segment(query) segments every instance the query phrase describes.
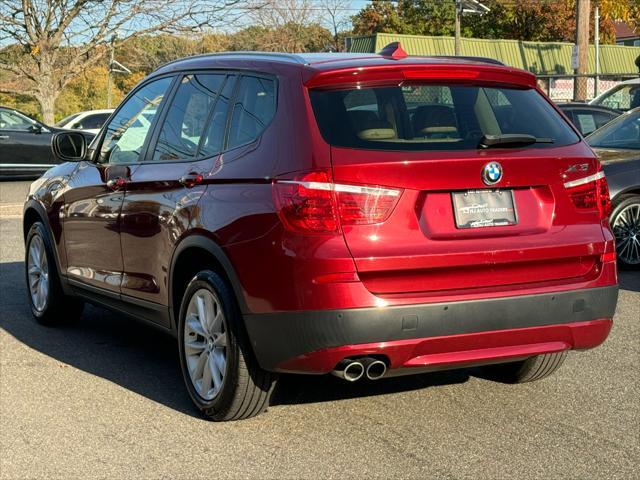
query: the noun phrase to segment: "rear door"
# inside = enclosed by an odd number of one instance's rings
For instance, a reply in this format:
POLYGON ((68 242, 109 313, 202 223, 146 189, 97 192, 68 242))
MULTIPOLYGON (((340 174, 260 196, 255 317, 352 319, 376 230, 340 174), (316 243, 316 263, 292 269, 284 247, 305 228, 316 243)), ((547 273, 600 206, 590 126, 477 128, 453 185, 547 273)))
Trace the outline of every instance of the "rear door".
POLYGON ((570 282, 595 275, 604 245, 598 210, 578 211, 564 186, 568 179, 596 173, 598 165, 592 153, 546 100, 535 89, 476 84, 404 84, 400 86, 311 91, 311 97, 323 137, 332 144, 333 179, 336 184, 376 186, 397 191, 400 198, 385 222, 363 225, 343 221, 343 233, 360 275, 369 290, 377 294, 436 294, 447 291, 570 282), (483 136, 500 136, 506 134, 527 134, 539 139, 540 143, 482 147, 483 136))
POLYGON ((122 210, 121 233, 124 275, 122 285, 122 294, 166 306, 168 299, 168 277, 172 252, 184 233, 198 218, 198 202, 206 187, 203 181, 216 167, 224 139, 229 101, 236 79, 235 75, 228 75, 224 72, 201 72, 182 76, 155 132, 145 159, 136 167, 128 181, 122 210))

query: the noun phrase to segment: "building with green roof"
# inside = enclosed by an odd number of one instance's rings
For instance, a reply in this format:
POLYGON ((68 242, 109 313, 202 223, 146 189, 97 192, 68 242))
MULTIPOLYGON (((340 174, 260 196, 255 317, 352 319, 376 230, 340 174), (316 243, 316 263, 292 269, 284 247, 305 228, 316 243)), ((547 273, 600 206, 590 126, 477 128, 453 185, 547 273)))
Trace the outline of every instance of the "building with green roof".
MULTIPOLYGON (((571 60, 573 44, 560 42, 533 42, 513 40, 461 38, 461 55, 486 57, 496 59, 507 65, 527 70, 538 75, 560 76, 565 75, 572 75, 571 60)), ((351 52, 371 53, 380 51, 388 43, 399 41, 406 52, 411 55, 454 55, 454 37, 421 36, 380 33, 372 36, 351 37, 347 39, 347 50, 351 52)), ((626 77, 639 74, 635 62, 640 55, 640 46, 600 45, 600 75, 626 77)), ((589 72, 595 73, 595 47, 591 44, 589 54, 589 72)))

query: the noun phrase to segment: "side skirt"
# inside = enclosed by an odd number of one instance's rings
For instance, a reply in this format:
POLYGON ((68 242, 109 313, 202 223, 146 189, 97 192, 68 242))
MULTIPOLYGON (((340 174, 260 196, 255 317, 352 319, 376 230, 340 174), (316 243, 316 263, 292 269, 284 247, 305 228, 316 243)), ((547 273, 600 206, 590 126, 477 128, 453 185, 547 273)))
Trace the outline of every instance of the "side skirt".
POLYGON ((175 328, 172 328, 168 307, 155 303, 116 293, 83 283, 73 279, 67 278, 63 280, 71 289, 75 295, 97 306, 106 308, 113 311, 126 315, 160 330, 175 336, 175 328))

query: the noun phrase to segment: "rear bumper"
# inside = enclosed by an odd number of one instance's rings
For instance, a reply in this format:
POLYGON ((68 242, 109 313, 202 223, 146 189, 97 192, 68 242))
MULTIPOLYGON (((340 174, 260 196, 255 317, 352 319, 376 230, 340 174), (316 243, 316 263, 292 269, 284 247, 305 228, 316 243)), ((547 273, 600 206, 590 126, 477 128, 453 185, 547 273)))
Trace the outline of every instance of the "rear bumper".
POLYGON ((393 375, 393 369, 429 370, 503 361, 564 350, 593 348, 605 340, 611 327, 617 301, 618 286, 610 286, 552 293, 455 302, 373 308, 251 314, 244 316, 250 340, 260 365, 266 370, 318 374, 330 372, 342 358, 364 355, 384 356, 393 375))

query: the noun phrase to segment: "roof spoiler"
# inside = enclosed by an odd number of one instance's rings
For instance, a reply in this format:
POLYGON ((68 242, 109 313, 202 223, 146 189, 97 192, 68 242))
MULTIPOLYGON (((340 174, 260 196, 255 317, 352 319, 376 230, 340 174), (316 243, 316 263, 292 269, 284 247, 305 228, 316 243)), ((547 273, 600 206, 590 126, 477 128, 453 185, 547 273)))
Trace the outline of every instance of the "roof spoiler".
MULTIPOLYGON (((388 44, 378 52, 378 55, 397 60, 403 59, 408 57, 408 55, 402 47, 400 42, 396 41, 388 44)), ((504 66, 504 63, 498 60, 492 58, 475 56, 467 56, 429 55, 430 58, 455 59, 474 61, 504 66)))

